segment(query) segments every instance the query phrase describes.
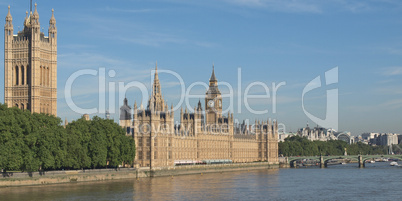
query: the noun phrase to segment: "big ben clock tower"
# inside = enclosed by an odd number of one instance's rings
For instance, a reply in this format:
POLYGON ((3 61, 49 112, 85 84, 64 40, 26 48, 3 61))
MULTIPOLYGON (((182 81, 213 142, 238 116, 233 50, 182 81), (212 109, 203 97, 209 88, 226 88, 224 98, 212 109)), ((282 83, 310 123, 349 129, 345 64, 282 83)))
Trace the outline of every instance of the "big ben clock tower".
POLYGON ((211 77, 209 81, 209 88, 207 92, 206 93, 205 101, 206 115, 206 123, 207 125, 214 124, 218 123, 218 119, 223 117, 222 116, 222 100, 221 93, 218 88, 217 80, 215 76, 214 70, 214 66, 213 69, 211 77))

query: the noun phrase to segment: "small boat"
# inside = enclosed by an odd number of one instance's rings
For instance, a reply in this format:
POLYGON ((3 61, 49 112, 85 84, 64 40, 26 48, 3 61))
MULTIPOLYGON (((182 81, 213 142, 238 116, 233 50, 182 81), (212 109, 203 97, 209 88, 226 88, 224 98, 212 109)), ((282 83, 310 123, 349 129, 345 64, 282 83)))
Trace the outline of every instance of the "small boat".
POLYGON ((384 162, 388 162, 388 159, 387 158, 383 158, 382 161, 384 162))
POLYGON ((374 160, 371 160, 367 161, 367 163, 375 163, 375 161, 374 160))
POLYGON ((389 164, 392 166, 398 166, 398 163, 394 161, 389 164))
POLYGON ((340 163, 343 165, 344 165, 348 164, 345 162, 340 163))

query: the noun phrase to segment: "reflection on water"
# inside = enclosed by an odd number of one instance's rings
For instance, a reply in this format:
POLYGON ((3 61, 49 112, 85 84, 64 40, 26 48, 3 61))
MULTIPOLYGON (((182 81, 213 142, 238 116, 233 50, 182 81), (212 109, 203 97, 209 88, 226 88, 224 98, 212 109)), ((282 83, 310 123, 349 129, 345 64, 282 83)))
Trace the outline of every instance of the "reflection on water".
POLYGON ((0 188, 0 200, 7 200, 134 200, 279 200, 348 200, 352 199, 379 200, 399 199, 401 192, 400 188, 402 183, 402 168, 390 167, 388 163, 376 163, 374 164, 367 164, 367 168, 363 169, 357 168, 357 164, 340 165, 332 166, 326 169, 309 168, 297 169, 263 170, 190 175, 184 176, 151 178, 142 178, 138 180, 125 180, 98 182, 76 183, 56 185, 4 188, 0 188))

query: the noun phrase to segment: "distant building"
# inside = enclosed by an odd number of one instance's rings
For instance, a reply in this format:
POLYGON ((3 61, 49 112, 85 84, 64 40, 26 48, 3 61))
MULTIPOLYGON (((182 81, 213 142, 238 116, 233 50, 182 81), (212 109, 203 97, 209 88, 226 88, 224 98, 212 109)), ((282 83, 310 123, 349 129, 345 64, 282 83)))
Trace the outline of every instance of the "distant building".
POLYGON ((334 135, 337 139, 338 140, 344 141, 348 143, 349 144, 350 144, 354 143, 354 139, 355 138, 351 137, 351 133, 347 131, 343 131, 345 132, 335 132, 334 135))
POLYGON ((278 134, 279 136, 278 142, 284 142, 286 138, 293 137, 291 136, 295 136, 298 134, 296 133, 280 133, 278 134))
POLYGON ((320 141, 337 140, 337 137, 333 134, 336 132, 332 129, 326 129, 318 126, 311 129, 307 123, 307 127, 299 129, 297 133, 299 136, 304 137, 311 141, 320 141))
POLYGON ((398 134, 388 133, 380 133, 382 134, 378 134, 372 139, 371 140, 371 144, 376 145, 388 146, 396 144, 398 144, 398 134))
POLYGON ((337 140, 341 140, 346 142, 349 144, 353 143, 354 141, 353 137, 351 137, 351 133, 347 131, 342 132, 338 132, 333 129, 329 129, 323 128, 318 126, 311 129, 307 123, 307 127, 299 129, 297 133, 300 137, 306 137, 308 140, 313 141, 322 141, 337 140))
POLYGON ((359 136, 355 136, 354 139, 354 143, 356 143, 360 142, 366 144, 368 144, 368 142, 363 140, 362 136, 360 134, 359 136))
POLYGON ((380 134, 378 133, 370 132, 372 133, 364 133, 360 136, 362 136, 362 141, 365 142, 367 143, 365 144, 369 144, 371 140, 372 140, 378 135, 380 134))
POLYGON ((83 116, 86 121, 89 121, 90 119, 89 115, 88 114, 84 114, 83 116))

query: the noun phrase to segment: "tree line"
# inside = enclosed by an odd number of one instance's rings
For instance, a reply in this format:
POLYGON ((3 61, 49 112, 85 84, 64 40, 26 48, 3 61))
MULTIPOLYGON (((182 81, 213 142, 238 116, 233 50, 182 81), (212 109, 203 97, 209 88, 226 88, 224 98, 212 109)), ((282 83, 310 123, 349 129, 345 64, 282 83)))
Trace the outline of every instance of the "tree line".
POLYGON ((348 155, 360 155, 358 154, 367 155, 365 154, 374 155, 379 154, 377 155, 387 154, 388 150, 388 146, 372 146, 359 142, 355 144, 348 144, 347 142, 339 140, 321 141, 311 141, 306 138, 298 136, 291 136, 293 137, 286 138, 284 142, 279 142, 278 146, 279 148, 279 154, 286 156, 307 156, 328 155, 343 155, 346 147, 348 155))
POLYGON ((33 113, 26 110, 24 111, 17 108, 9 108, 4 104, 0 104, 0 169, 7 171, 27 171, 25 172, 70 169, 84 169, 93 168, 116 167, 122 164, 131 164, 135 156, 135 146, 134 141, 131 137, 127 137, 124 130, 112 120, 108 120, 96 117, 89 121, 82 118, 72 122, 64 128, 60 118, 43 114, 33 113))

